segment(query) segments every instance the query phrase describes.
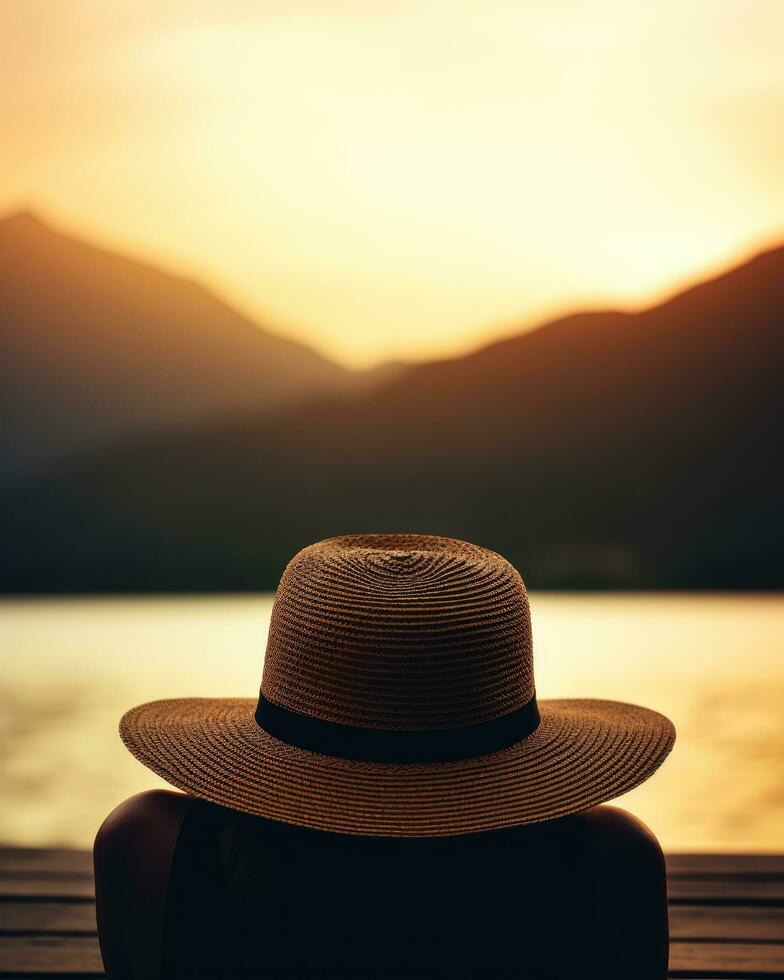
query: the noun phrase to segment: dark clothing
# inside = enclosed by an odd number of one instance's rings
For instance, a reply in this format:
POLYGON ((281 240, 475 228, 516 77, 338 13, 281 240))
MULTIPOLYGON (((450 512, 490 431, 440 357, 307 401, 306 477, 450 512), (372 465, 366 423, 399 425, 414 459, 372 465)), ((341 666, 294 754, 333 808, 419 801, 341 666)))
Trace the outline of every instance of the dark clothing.
POLYGON ((595 922, 595 887, 582 825, 568 818, 530 827, 453 838, 411 839, 356 837, 307 830, 240 815, 197 800, 187 814, 176 845, 167 901, 163 959, 164 978, 304 978, 398 978, 450 980, 520 978, 560 980, 612 975, 599 922, 595 922))

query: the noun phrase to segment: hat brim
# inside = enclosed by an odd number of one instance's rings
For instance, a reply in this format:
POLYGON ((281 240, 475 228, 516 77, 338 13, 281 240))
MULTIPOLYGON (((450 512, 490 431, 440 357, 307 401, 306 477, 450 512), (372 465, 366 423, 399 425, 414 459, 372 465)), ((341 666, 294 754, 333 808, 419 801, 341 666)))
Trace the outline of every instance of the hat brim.
POLYGON ((347 834, 405 837, 451 836, 536 823, 578 812, 621 795, 649 778, 669 754, 675 739, 674 725, 661 714, 638 706, 603 700, 540 700, 541 725, 529 737, 500 751, 469 759, 443 763, 370 763, 323 755, 286 744, 260 729, 254 718, 256 703, 253 699, 186 699, 152 701, 129 710, 120 721, 121 739, 136 758, 170 784, 194 796, 234 810, 308 828, 347 834))

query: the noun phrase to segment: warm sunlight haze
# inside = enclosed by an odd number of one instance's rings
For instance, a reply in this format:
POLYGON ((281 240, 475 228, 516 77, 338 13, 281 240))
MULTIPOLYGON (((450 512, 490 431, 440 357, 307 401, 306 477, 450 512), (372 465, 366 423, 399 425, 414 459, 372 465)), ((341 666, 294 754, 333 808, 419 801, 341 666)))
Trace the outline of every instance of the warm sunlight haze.
POLYGON ((262 978, 525 977, 534 980, 784 979, 784 441, 784 0, 0 0, 0 977, 262 978))
POLYGON ((105 0, 10 0, 0 6, 3 137, 0 155, 0 214, 30 207, 67 231, 200 279, 254 319, 314 346, 346 364, 361 366, 391 358, 418 359, 462 351, 555 314, 595 304, 637 308, 773 244, 784 236, 784 145, 779 124, 784 106, 784 3, 622 2, 359 3, 335 0, 265 3, 162 0, 120 6, 105 0))

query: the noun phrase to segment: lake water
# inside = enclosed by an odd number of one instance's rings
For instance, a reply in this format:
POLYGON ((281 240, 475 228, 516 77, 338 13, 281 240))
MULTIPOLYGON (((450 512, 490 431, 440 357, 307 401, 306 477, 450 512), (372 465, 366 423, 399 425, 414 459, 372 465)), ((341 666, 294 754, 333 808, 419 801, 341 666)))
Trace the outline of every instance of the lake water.
MULTIPOLYGON (((658 774, 619 801, 653 827, 667 849, 784 851, 784 596, 746 596, 533 594, 531 598, 538 696, 616 698, 654 707, 673 718, 679 732, 675 750, 658 774)), ((89 846, 103 815, 130 793, 163 784, 125 752, 117 734, 117 722, 124 709, 142 701, 173 696, 257 696, 272 596, 243 597, 0 601, 0 649, 2 657, 0 703, 0 842, 89 846)))

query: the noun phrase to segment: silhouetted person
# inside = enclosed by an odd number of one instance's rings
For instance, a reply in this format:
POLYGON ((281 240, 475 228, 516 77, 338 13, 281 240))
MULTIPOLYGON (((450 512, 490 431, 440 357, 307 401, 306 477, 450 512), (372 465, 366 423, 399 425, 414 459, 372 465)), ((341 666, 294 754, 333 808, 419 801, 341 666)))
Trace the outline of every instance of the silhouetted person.
POLYGON ((662 980, 667 975, 668 943, 665 868, 660 847, 650 832, 627 812, 598 804, 636 785, 657 769, 672 746, 675 733, 666 718, 644 708, 604 701, 536 701, 527 597, 519 574, 497 554, 451 539, 411 535, 363 535, 331 539, 300 552, 287 567, 276 597, 259 699, 183 699, 139 705, 120 722, 123 741, 145 764, 191 795, 160 790, 134 796, 108 816, 96 838, 95 861, 99 937, 107 971, 112 978, 521 978, 561 980, 584 977, 662 980))
POLYGON ((244 816, 180 794, 160 790, 139 794, 117 808, 100 829, 95 851, 99 935, 106 968, 111 978, 266 977, 410 977, 631 978, 661 980, 667 976, 668 934, 664 860, 656 839, 640 822, 620 809, 604 806, 544 824, 454 838, 411 839, 355 837, 301 829, 244 816))

